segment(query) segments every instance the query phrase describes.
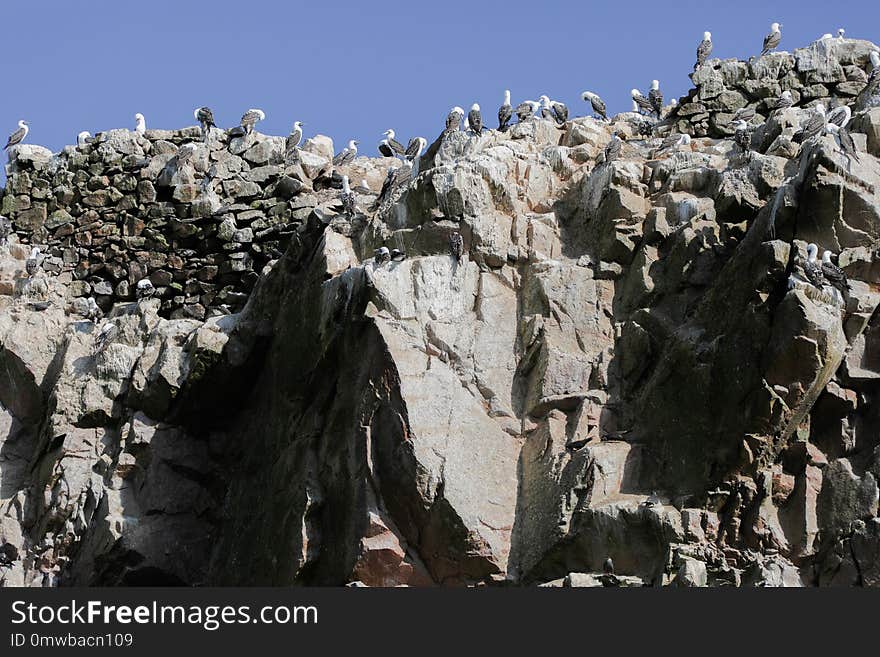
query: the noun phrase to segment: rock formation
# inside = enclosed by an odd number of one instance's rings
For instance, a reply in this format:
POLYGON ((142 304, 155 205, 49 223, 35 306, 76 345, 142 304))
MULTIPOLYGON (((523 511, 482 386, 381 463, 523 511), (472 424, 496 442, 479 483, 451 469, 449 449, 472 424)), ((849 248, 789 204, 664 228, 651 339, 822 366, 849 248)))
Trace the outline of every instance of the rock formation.
POLYGON ((838 40, 747 62, 710 60, 693 73, 695 89, 655 126, 633 113, 556 122, 536 118, 479 136, 454 131, 435 141, 419 163, 418 176, 373 213, 371 196, 358 195, 355 213, 343 213, 338 190, 341 173, 378 191, 395 160, 360 157, 334 172, 330 139, 315 136, 290 158, 283 138, 199 131, 111 131, 57 154, 23 144, 12 151, 1 209, 13 228, 0 253, 0 585, 364 585, 737 586, 880 585, 880 322, 875 311, 880 300, 880 97, 868 80, 870 42, 838 40), (857 161, 846 157, 831 134, 798 145, 791 139, 816 102, 853 105, 857 161), (842 302, 823 290, 789 283, 809 241, 833 252, 851 284, 842 302), (733 113, 752 107, 750 152, 731 139, 733 113), (46 254, 40 271, 28 278, 23 266, 33 244, 46 254), (378 246, 401 249, 407 259, 379 264, 371 257, 378 246), (602 153, 615 130, 625 137, 620 155, 606 163, 602 153), (767 101, 791 89, 796 105, 775 111, 767 101), (156 296, 136 301, 135 284, 149 277, 156 296), (453 232, 464 241, 460 259, 449 254, 453 232), (662 144, 677 132, 693 135, 689 144, 662 144), (104 316, 89 312, 91 296, 104 316))

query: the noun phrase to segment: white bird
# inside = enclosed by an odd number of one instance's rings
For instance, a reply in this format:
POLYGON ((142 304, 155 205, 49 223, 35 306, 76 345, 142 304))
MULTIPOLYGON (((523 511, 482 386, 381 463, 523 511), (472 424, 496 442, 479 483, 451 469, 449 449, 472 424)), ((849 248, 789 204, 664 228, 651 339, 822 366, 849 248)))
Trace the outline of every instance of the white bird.
POLYGON ((833 35, 830 33, 824 33, 819 39, 820 41, 829 40, 833 38, 833 35))
POLYGON ((142 135, 145 133, 146 129, 145 119, 144 115, 140 113, 136 113, 134 118, 136 122, 135 131, 137 134, 142 135))
POLYGON ((302 140, 303 134, 302 126, 305 125, 300 121, 296 121, 293 125, 292 130, 286 141, 285 150, 286 156, 290 157, 296 150, 299 146, 302 140))
POLYGON ((458 106, 454 106, 447 115, 445 125, 444 134, 457 131, 460 129, 462 119, 465 115, 464 109, 458 106))
POLYGON ((766 55, 777 47, 781 41, 781 24, 775 22, 771 24, 771 32, 764 38, 762 51, 760 56, 762 57, 766 55))
POLYGON ((83 131, 77 134, 77 146, 81 147, 85 146, 92 141, 92 135, 87 131, 83 131))
POLYGON ((39 247, 33 247, 29 256, 25 262, 25 269, 28 276, 33 277, 39 269, 42 261, 41 253, 39 247))
POLYGON ((136 298, 139 300, 151 298, 157 291, 148 277, 143 279, 139 280, 136 286, 136 298))
POLYGON ((851 117, 851 110, 849 106, 845 105, 841 105, 828 112, 827 117, 827 122, 830 124, 834 124, 840 127, 846 127, 851 117))
POLYGON ((342 166, 347 164, 354 160, 358 151, 357 146, 359 142, 355 140, 350 140, 346 148, 345 148, 333 158, 333 166, 342 166))
POLYGON ((383 133, 385 137, 380 143, 378 149, 381 154, 386 157, 396 157, 396 156, 405 154, 405 149, 402 144, 395 139, 395 131, 392 129, 388 129, 383 133))
POLYGON ((645 112, 652 113, 654 112, 654 107, 650 100, 643 95, 641 93, 638 89, 633 88, 631 91, 631 96, 636 105, 636 111, 644 110, 645 112))
POLYGON ((18 120, 18 129, 10 135, 4 149, 5 150, 22 142, 29 132, 29 125, 27 121, 23 120, 18 120))
POLYGON ((390 252, 388 248, 384 246, 374 249, 374 261, 378 266, 391 259, 390 252))
POLYGON ((342 205, 342 213, 350 217, 353 217, 356 211, 356 201, 355 194, 351 191, 348 175, 342 175, 342 191, 340 192, 339 199, 342 205))
POLYGON ((241 127, 249 134, 253 132, 256 123, 265 119, 265 112, 257 108, 251 108, 242 115, 240 122, 241 127))
POLYGON ((845 37, 845 29, 843 28, 838 28, 837 33, 837 38, 842 41, 845 37))

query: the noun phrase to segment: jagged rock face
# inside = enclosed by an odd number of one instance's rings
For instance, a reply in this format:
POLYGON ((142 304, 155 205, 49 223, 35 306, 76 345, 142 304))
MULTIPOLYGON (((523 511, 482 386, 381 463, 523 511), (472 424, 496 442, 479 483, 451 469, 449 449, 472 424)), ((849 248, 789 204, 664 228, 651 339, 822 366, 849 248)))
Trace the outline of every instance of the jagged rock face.
POLYGON ((361 583, 373 586, 498 583, 570 586, 721 586, 877 585, 880 336, 875 313, 880 298, 877 110, 867 105, 851 121, 859 159, 850 162, 829 135, 798 145, 791 139, 808 112, 799 106, 770 113, 754 99, 800 84, 828 103, 864 98, 868 43, 848 40, 746 62, 711 61, 694 74, 698 102, 757 105, 751 156, 727 139, 700 138, 672 149, 639 134, 645 119, 626 113, 607 123, 579 117, 561 127, 537 118, 498 132, 447 134, 428 149, 412 182, 366 212, 342 213, 334 187, 340 172, 379 190, 392 160, 361 158, 333 173, 330 140, 316 136, 286 163, 283 140, 260 135, 200 142, 198 131, 106 133, 95 144, 54 156, 32 148, 18 152, 2 203, 17 232, 0 249, 0 582, 6 585, 72 584, 305 585, 361 583), (808 241, 835 253, 850 282, 844 295, 798 280, 808 241), (23 271, 30 243, 48 243, 47 265, 30 278, 23 271), (155 298, 131 302, 132 285, 147 273, 159 291, 155 298), (617 159, 605 163, 602 153, 614 130, 628 136, 617 159), (406 251, 406 259, 378 263, 371 255, 379 245, 406 251), (84 318, 90 294, 109 312, 104 320, 84 318), (453 232, 463 237, 460 258, 448 248, 453 232))

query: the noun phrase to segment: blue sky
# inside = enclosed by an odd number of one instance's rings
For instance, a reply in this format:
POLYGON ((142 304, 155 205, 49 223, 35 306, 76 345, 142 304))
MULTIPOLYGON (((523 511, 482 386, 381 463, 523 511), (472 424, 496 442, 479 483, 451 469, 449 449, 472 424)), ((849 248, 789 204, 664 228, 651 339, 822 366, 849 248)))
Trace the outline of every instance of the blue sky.
POLYGON ((850 37, 880 40, 880 4, 873 2, 675 2, 671 0, 614 2, 421 2, 277 1, 175 0, 3 0, 4 73, 0 86, 0 133, 5 137, 22 117, 31 121, 30 141, 58 150, 81 130, 97 131, 132 126, 134 112, 144 112, 149 128, 175 128, 193 124, 192 109, 205 103, 213 108, 220 126, 233 126, 248 107, 260 107, 268 113, 260 131, 287 135, 294 120, 306 122, 305 134, 330 134, 339 149, 350 138, 361 139, 361 150, 372 155, 383 131, 392 126, 402 141, 416 134, 433 140, 451 106, 479 102, 491 126, 505 88, 511 88, 514 102, 544 94, 567 103, 575 114, 587 113, 579 93, 587 88, 601 94, 612 112, 629 109, 629 88, 647 89, 652 78, 658 78, 667 97, 680 96, 689 88, 695 49, 705 29, 712 30, 716 56, 745 58, 757 53, 771 21, 783 22, 783 50, 793 49, 842 26, 850 37))

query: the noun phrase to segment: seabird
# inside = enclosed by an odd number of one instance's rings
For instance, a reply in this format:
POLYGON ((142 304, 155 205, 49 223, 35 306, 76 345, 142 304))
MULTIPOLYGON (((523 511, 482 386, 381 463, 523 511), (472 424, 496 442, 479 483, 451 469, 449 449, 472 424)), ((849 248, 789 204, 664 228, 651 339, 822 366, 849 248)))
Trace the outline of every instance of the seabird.
POLYGON ((641 110, 650 113, 654 112, 653 104, 644 96, 641 93, 638 89, 633 88, 631 91, 632 98, 636 104, 637 111, 641 110))
POLYGON ((102 325, 95 339, 95 353, 103 351, 107 344, 113 340, 118 334, 119 330, 116 324, 111 320, 102 325))
POLYGON ((356 210, 356 199, 355 194, 350 190, 349 179, 347 175, 342 175, 342 190, 339 197, 342 204, 342 212, 349 217, 353 217, 356 210))
POLYGON ((402 251, 395 248, 391 250, 390 255, 392 262, 401 262, 406 258, 406 254, 402 251))
POLYGON ((539 97, 540 110, 541 118, 555 122, 555 116, 552 111, 550 107, 550 101, 549 96, 543 95, 539 97))
POLYGON ((777 48, 781 40, 781 30, 780 32, 781 25, 775 22, 771 24, 771 32, 764 38, 762 51, 760 57, 765 56, 773 50, 777 48))
POLYGON ((595 93, 588 91, 584 91, 582 94, 582 100, 590 102, 594 114, 599 116, 603 120, 608 120, 606 106, 603 100, 595 93))
POLYGON ((833 35, 830 33, 825 33, 817 40, 821 41, 833 39, 833 35))
POLYGON ((821 270, 826 280, 835 288, 843 294, 847 293, 849 289, 848 280, 845 272, 831 261, 832 253, 827 249, 823 254, 823 258, 821 264, 821 270))
POLYGON ((300 121, 296 121, 293 125, 291 132, 286 140, 285 147, 285 154, 287 158, 290 158, 297 150, 302 140, 303 134, 302 128, 304 124, 300 121))
POLYGON ((150 299, 156 293, 156 289, 149 278, 145 278, 138 281, 135 293, 138 300, 150 299))
POLYGON ((506 131, 509 123, 513 115, 513 109, 510 102, 510 91, 505 89, 504 96, 504 102, 498 111, 499 131, 506 131))
POLYGON ((821 289, 825 283, 823 268, 817 259, 818 247, 814 242, 807 245, 807 259, 803 266, 804 272, 809 282, 817 288, 821 289))
POLYGON ((350 140, 346 148, 345 148, 333 158, 333 166, 342 166, 351 162, 357 155, 357 145, 359 142, 355 140, 350 140))
POLYGON ((708 59, 713 49, 713 44, 711 38, 711 32, 705 30, 703 37, 703 39, 699 45, 696 52, 696 63, 693 70, 695 70, 704 64, 708 59))
POLYGON ((136 122, 135 131, 137 134, 142 135, 146 132, 146 127, 144 115, 140 113, 136 113, 134 117, 136 122))
POLYGON ((5 245, 7 242, 9 236, 12 232, 12 223, 7 217, 0 215, 0 245, 5 245))
POLYGON ((86 318, 94 322, 102 318, 103 316, 103 312, 97 304, 94 297, 88 297, 87 301, 87 305, 86 318))
POLYGON ((796 132, 793 137, 794 142, 800 144, 820 134, 825 130, 826 122, 826 111, 824 105, 820 103, 816 107, 815 113, 802 125, 801 129, 796 132))
POLYGON ((194 109, 194 117, 199 123, 202 129, 203 139, 206 139, 210 133, 211 128, 216 127, 214 116, 212 111, 207 105, 194 109))
POLYGON ((473 103, 468 114, 468 124, 470 129, 479 136, 482 132, 483 126, 481 112, 479 104, 473 103))
POLYGON ((544 110, 542 110, 542 117, 555 121, 555 122, 560 125, 564 124, 568 119, 569 114, 567 106, 560 102, 551 100, 548 96, 544 95, 540 97, 541 103, 549 114, 545 116, 544 114, 544 110))
POLYGON ((392 157, 405 154, 405 150, 402 144, 395 139, 395 132, 393 129, 389 129, 384 132, 385 138, 379 143, 379 151, 383 156, 392 157))
POLYGON ((249 134, 253 132, 256 123, 265 119, 265 114, 261 109, 253 108, 246 111, 242 116, 240 122, 240 126, 245 129, 245 133, 249 134))
POLYGON ((827 123, 835 125, 842 128, 845 128, 851 117, 851 110, 849 106, 845 105, 841 105, 831 110, 827 115, 827 123))
POLYGON ((362 179, 360 183, 353 189, 357 194, 366 195, 373 195, 374 193, 371 189, 366 179, 362 179))
POLYGON ((388 248, 384 246, 374 249, 374 261, 377 265, 381 265, 384 263, 389 261, 391 257, 390 252, 388 248))
POLYGON ((460 129, 461 121, 465 114, 464 109, 458 106, 456 106, 451 109, 446 118, 444 134, 457 131, 460 129))
POLYGON ((657 506, 661 504, 661 500, 654 490, 646 499, 643 503, 645 507, 653 507, 657 506))
POLYGON ((376 200, 371 208, 374 211, 382 207, 385 202, 394 195, 399 188, 409 183, 411 179, 412 172, 409 167, 402 166, 398 168, 390 167, 389 166, 385 180, 376 200))
POLYGON ((82 148, 93 141, 91 134, 87 131, 83 131, 77 134, 77 146, 82 148))
POLYGON ((33 277, 39 269, 42 261, 41 251, 37 246, 33 247, 29 256, 25 262, 25 270, 28 276, 29 277, 33 277))
POLYGON ((683 132, 683 134, 674 134, 665 139, 658 150, 660 152, 671 149, 677 150, 679 147, 691 145, 691 136, 683 132))
POLYGON ((18 123, 18 129, 11 134, 8 138, 8 140, 4 149, 5 150, 22 142, 29 132, 29 125, 27 121, 19 120, 18 123))
POLYGON ((618 132, 614 132, 609 142, 604 151, 605 163, 608 164, 614 161, 620 154, 622 147, 622 140, 621 140, 618 132))
POLYGON ((603 564, 603 572, 606 574, 614 574, 614 564, 612 558, 608 556, 603 564))
POLYGON ((748 125, 745 120, 739 119, 733 125, 734 131, 734 140, 741 150, 744 155, 751 155, 751 134, 748 125))
POLYGON ((405 159, 411 162, 418 160, 427 145, 426 139, 422 137, 416 137, 411 139, 406 148, 404 154, 405 159))
POLYGON ((657 117, 659 118, 663 108, 663 95, 659 88, 659 81, 655 79, 651 84, 651 89, 649 90, 648 99, 657 117))
POLYGON ((842 41, 845 37, 845 29, 843 28, 838 28, 837 33, 837 38, 842 41))
POLYGON ((845 127, 841 127, 835 124, 830 124, 826 127, 829 133, 835 135, 840 146, 842 152, 846 155, 849 160, 859 161, 857 149, 850 133, 845 127))
POLYGON ((519 104, 514 111, 517 116, 519 122, 523 122, 533 117, 540 106, 539 102, 530 100, 526 100, 519 104))
POLYGON ((880 75, 880 52, 876 51, 872 51, 869 56, 870 61, 872 65, 872 69, 869 78, 869 83, 871 82, 880 75))
POLYGON ((782 109, 790 107, 793 105, 793 99, 792 94, 790 90, 784 90, 781 95, 776 101, 772 109, 782 109))
POLYGON ((460 260, 463 254, 463 239, 460 233, 456 231, 450 235, 449 240, 450 254, 456 261, 460 260))

